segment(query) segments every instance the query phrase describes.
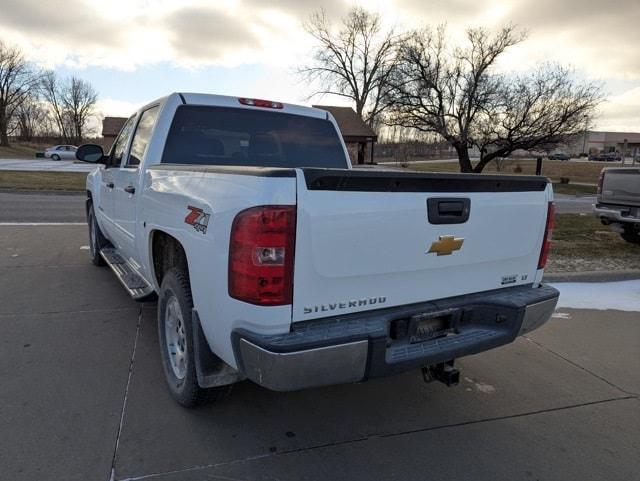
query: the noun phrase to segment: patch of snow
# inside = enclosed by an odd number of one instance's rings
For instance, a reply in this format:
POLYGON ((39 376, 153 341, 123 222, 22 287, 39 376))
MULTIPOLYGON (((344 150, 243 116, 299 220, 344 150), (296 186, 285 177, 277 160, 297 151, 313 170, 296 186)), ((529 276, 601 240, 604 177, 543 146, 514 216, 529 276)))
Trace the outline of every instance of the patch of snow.
POLYGON ((629 281, 593 283, 576 283, 572 282, 562 283, 552 283, 551 285, 560 291, 560 296, 557 308, 570 308, 604 310, 640 311, 640 280, 629 280, 629 281))
POLYGON ((571 319, 571 315, 570 313, 554 312, 551 317, 553 318, 566 319, 571 319))
MULTIPOLYGON (((474 386, 476 390, 482 393, 486 394, 490 394, 496 392, 496 388, 489 384, 483 383, 479 381, 477 382, 469 377, 464 377, 465 381, 466 381, 474 386)), ((467 391, 472 391, 472 388, 466 388, 467 391)))

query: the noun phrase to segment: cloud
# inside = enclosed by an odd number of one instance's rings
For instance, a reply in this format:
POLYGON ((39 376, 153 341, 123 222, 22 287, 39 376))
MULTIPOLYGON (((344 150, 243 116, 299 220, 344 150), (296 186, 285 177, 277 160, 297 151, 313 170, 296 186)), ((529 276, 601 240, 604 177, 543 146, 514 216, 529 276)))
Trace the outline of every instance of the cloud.
POLYGON ((201 6, 178 9, 164 16, 162 24, 167 28, 170 44, 175 50, 178 59, 184 58, 193 60, 214 62, 225 58, 230 52, 246 50, 259 50, 261 47, 259 38, 251 27, 251 23, 246 18, 228 13, 227 11, 201 6))
POLYGON ((301 30, 297 21, 307 7, 312 8, 312 2, 291 3, 295 8, 288 10, 286 1, 267 3, 258 1, 222 0, 215 2, 200 0, 178 3, 165 0, 115 0, 108 2, 93 0, 0 0, 0 38, 16 43, 37 63, 50 68, 62 64, 76 68, 94 66, 130 70, 138 66, 166 61, 183 66, 214 65, 237 65, 241 63, 260 63, 265 57, 279 60, 287 57, 286 53, 300 45, 301 30))
POLYGON ((436 24, 446 20, 450 31, 458 32, 466 26, 478 26, 495 27, 512 22, 530 33, 529 40, 512 49, 513 65, 519 69, 526 69, 536 62, 552 60, 571 65, 597 78, 640 78, 640 58, 637 47, 640 43, 640 29, 637 22, 640 17, 640 0, 619 0, 612 2, 605 0, 531 0, 524 1, 504 0, 475 1, 471 0, 396 0, 396 5, 405 11, 404 17, 409 24, 436 24))
POLYGON ((345 0, 323 0, 321 3, 316 0, 271 0, 267 2, 263 0, 244 0, 243 4, 252 9, 266 9, 277 10, 296 17, 302 19, 314 12, 318 10, 322 7, 329 17, 340 17, 348 10, 350 3, 345 0))
POLYGON ((107 39, 115 48, 123 45, 125 38, 118 26, 118 22, 112 21, 99 17, 80 0, 49 1, 31 0, 0 0, 0 24, 6 28, 16 28, 22 33, 70 44, 93 45, 100 45, 107 39))
MULTIPOLYGON (((62 65, 77 70, 87 67, 127 70, 162 63, 192 69, 214 65, 231 67, 243 64, 252 64, 280 72, 277 84, 263 88, 286 92, 294 88, 297 79, 291 74, 295 66, 307 61, 311 45, 301 23, 322 6, 329 19, 336 21, 357 4, 381 13, 384 22, 399 28, 447 23, 454 41, 460 40, 466 26, 485 26, 491 28, 513 22, 530 32, 529 40, 508 51, 498 67, 502 69, 523 71, 542 61, 555 61, 573 66, 588 78, 599 80, 623 79, 633 88, 640 82, 640 55, 639 0, 510 0, 299 0, 82 0, 0 0, 0 38, 19 45, 31 60, 49 69, 62 65)), ((602 108, 602 125, 633 125, 639 130, 640 93, 636 87, 614 97, 602 108)))
POLYGON ((596 121, 596 127, 601 130, 620 131, 633 131, 640 132, 640 85, 621 94, 609 97, 605 103, 600 107, 600 114, 596 121))
POLYGON ((145 104, 143 103, 139 103, 129 102, 111 98, 99 99, 96 106, 96 110, 106 116, 125 117, 129 117, 145 104))

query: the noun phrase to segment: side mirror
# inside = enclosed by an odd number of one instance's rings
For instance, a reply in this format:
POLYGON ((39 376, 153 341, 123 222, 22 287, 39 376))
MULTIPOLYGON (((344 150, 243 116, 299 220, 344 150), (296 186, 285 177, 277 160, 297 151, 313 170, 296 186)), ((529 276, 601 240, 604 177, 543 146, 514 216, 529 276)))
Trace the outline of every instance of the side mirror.
POLYGON ((106 163, 106 159, 104 155, 104 151, 100 145, 92 144, 84 144, 79 147, 76 151, 76 158, 82 161, 92 163, 106 163))

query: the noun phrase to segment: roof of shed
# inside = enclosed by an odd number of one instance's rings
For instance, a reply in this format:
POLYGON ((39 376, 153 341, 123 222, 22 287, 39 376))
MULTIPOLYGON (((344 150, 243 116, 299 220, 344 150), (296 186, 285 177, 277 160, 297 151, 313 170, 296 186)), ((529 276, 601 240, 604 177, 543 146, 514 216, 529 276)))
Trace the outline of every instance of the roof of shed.
POLYGON ((349 107, 318 105, 313 105, 313 107, 330 112, 334 117, 345 140, 352 138, 369 138, 374 141, 377 141, 377 135, 375 131, 361 119, 353 109, 349 107))
POLYGON ((102 136, 115 136, 119 133, 127 119, 123 117, 105 117, 102 122, 102 136))

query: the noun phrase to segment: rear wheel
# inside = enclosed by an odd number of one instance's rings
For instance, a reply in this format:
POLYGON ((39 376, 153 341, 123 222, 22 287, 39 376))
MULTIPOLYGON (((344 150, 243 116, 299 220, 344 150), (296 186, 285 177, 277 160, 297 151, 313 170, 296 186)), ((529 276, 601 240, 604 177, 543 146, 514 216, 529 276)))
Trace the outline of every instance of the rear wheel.
POLYGON ((632 226, 624 226, 624 232, 620 235, 625 241, 636 244, 640 244, 640 231, 632 226))
POLYGON ((108 240, 104 236, 101 231, 96 219, 93 204, 89 205, 88 215, 89 237, 90 246, 89 245, 92 262, 98 266, 103 266, 106 264, 100 253, 101 249, 109 244, 108 240))
POLYGON ((176 268, 171 268, 164 275, 161 286, 158 303, 158 332, 160 344, 161 358, 168 387, 175 400, 180 404, 186 407, 191 407, 219 400, 230 391, 231 386, 226 386, 204 389, 198 385, 194 354, 194 347, 192 325, 192 312, 193 304, 188 277, 185 273, 176 268))

